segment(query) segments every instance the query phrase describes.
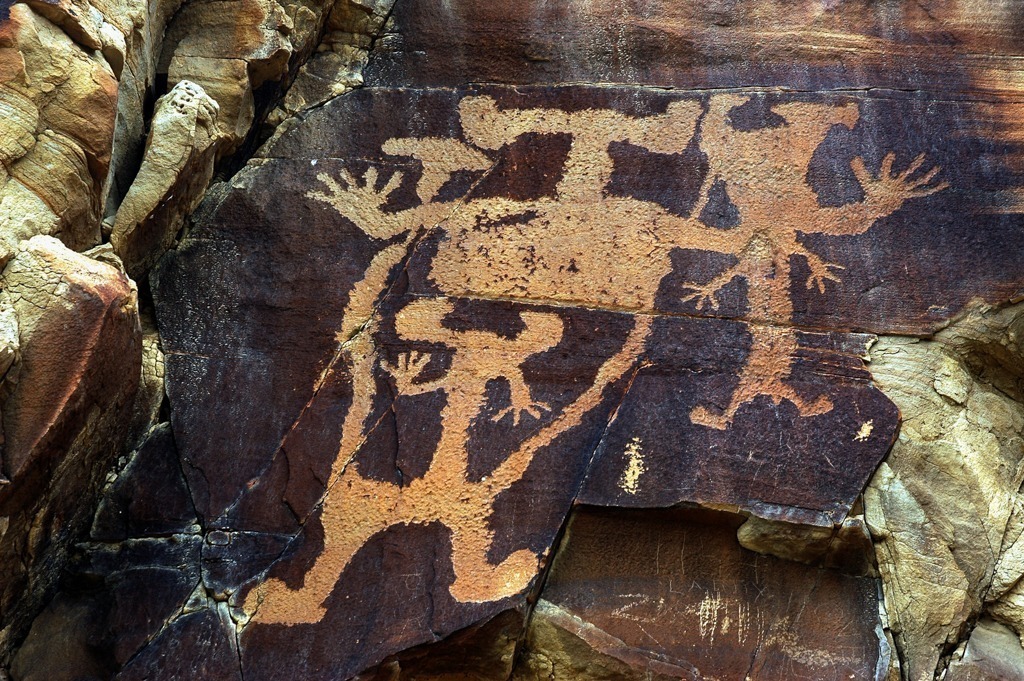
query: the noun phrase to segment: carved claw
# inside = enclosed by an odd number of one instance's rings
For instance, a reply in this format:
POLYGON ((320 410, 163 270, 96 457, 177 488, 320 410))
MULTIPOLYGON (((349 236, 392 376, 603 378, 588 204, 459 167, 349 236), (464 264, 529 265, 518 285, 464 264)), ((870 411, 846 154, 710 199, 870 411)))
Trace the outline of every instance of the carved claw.
POLYGON ((414 383, 429 362, 431 357, 430 353, 414 351, 401 354, 395 365, 385 367, 395 381, 398 393, 409 395, 418 394, 431 391, 438 388, 431 383, 414 383))
POLYGON ((381 210, 392 191, 400 185, 404 176, 403 172, 394 172, 387 183, 381 190, 377 191, 378 170, 371 166, 365 172, 361 183, 346 169, 339 170, 339 177, 345 183, 344 187, 327 173, 319 173, 316 178, 325 185, 327 191, 311 190, 306 195, 311 198, 329 205, 371 237, 384 240, 389 239, 408 228, 392 214, 385 213, 381 210))
POLYGON ((523 417, 526 413, 538 420, 546 413, 551 411, 550 405, 542 402, 531 402, 523 406, 511 405, 499 411, 491 417, 492 422, 497 422, 504 418, 507 414, 512 414, 512 425, 515 426, 522 422, 523 417))
POLYGON ((684 303, 693 302, 697 310, 708 312, 714 312, 717 306, 717 290, 710 287, 691 284, 685 289, 694 292, 683 296, 679 299, 684 303))
POLYGON ((917 178, 911 178, 923 165, 926 157, 924 153, 919 154, 903 172, 894 172, 895 152, 890 152, 883 158, 878 176, 874 176, 866 167, 863 158, 857 157, 851 161, 851 168, 865 194, 865 201, 875 205, 890 207, 893 211, 908 199, 924 197, 942 191, 949 186, 947 182, 933 183, 941 168, 936 166, 917 178))
POLYGON ((693 424, 717 430, 724 430, 731 425, 733 415, 733 411, 727 411, 719 414, 714 412, 703 405, 697 405, 691 410, 690 419, 693 424))
POLYGON ((826 262, 812 253, 805 253, 804 254, 811 273, 805 285, 808 290, 813 287, 817 289, 819 293, 824 293, 828 281, 839 283, 842 280, 830 270, 843 270, 846 268, 838 264, 826 262))

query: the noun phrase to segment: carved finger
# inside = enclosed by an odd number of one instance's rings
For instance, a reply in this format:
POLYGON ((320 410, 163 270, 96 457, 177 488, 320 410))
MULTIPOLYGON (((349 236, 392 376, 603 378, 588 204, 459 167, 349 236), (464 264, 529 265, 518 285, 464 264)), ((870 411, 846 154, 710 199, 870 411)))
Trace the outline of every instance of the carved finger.
POLYGON ((945 181, 931 187, 916 187, 911 192, 912 197, 925 197, 937 193, 946 189, 950 186, 949 183, 945 181))
POLYGON ((317 175, 317 179, 321 181, 334 196, 338 196, 344 192, 341 187, 333 177, 326 173, 321 173, 317 175))
MULTIPOLYGON (((339 173, 339 175, 349 188, 353 188, 357 186, 357 182, 354 176, 346 169, 342 168, 339 173)), ((324 175, 317 177, 323 177, 324 175)))
POLYGON ((306 196, 313 199, 324 203, 331 204, 333 197, 327 195, 322 192, 315 190, 307 192, 306 196))
POLYGON ((403 173, 399 172, 394 172, 391 176, 388 182, 381 192, 381 196, 387 196, 400 185, 403 178, 403 173))
POLYGON ((861 185, 865 186, 873 180, 873 177, 866 167, 863 158, 858 156, 852 159, 850 163, 851 168, 856 178, 861 185))
POLYGON ((366 171, 364 175, 364 187, 371 190, 376 186, 378 175, 377 169, 371 165, 366 171))
POLYGON ((927 155, 923 152, 919 154, 902 174, 902 178, 907 178, 919 169, 922 165, 927 155))
POLYGON ((938 165, 929 171, 923 176, 915 181, 915 189, 923 187, 929 184, 934 177, 940 172, 941 168, 938 165))
POLYGON ((882 177, 889 177, 892 173, 892 169, 895 159, 895 152, 890 152, 884 156, 882 161, 880 175, 882 177))

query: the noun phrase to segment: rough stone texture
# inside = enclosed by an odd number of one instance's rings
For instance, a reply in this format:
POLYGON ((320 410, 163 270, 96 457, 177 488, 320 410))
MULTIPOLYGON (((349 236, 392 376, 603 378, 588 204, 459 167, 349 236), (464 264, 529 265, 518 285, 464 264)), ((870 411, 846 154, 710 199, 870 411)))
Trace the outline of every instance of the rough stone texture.
POLYGON ((20 241, 37 234, 59 236, 70 248, 81 250, 100 243, 101 191, 109 167, 117 98, 117 82, 106 60, 97 52, 88 51, 71 41, 57 26, 22 3, 12 5, 0 26, 0 123, 0 248, 4 263, 20 241))
POLYGON ((746 551, 735 542, 736 516, 703 512, 602 511, 584 510, 574 516, 531 620, 515 680, 638 679, 751 679, 813 678, 819 681, 873 678, 878 665, 885 666, 889 652, 880 635, 874 580, 810 567, 746 551))
POLYGON ((0 490, 0 514, 5 532, 0 540, 0 626, 0 646, 6 651, 19 636, 58 578, 71 546, 85 527, 103 479, 124 433, 141 367, 140 331, 134 287, 120 271, 70 251, 52 237, 37 236, 23 243, 0 277, 0 284, 18 321, 19 362, 4 376, 2 410, 4 439, 3 472, 8 480, 0 490))
POLYGON ((981 620, 973 630, 964 650, 957 655, 949 668, 948 681, 999 681, 1024 678, 1024 650, 1017 635, 1008 628, 990 620, 981 620))
MULTIPOLYGON (((411 26, 457 12, 423 2, 396 6, 380 58, 367 66, 369 85, 305 113, 242 171, 208 196, 185 240, 156 270, 153 285, 165 349, 173 428, 201 522, 209 529, 264 539, 232 550, 235 568, 218 582, 240 621, 239 652, 246 677, 268 678, 286 668, 309 678, 349 677, 411 646, 425 644, 504 612, 525 610, 572 504, 657 509, 690 503, 819 528, 818 544, 774 551, 798 560, 872 574, 863 525, 847 517, 896 435, 899 411, 873 384, 864 362, 875 332, 929 335, 976 298, 1000 302, 1020 290, 1019 216, 1000 211, 990 190, 1006 172, 987 103, 887 90, 834 93, 830 85, 851 75, 824 64, 813 92, 678 92, 626 85, 561 85, 559 80, 630 81, 628 63, 594 65, 571 51, 554 73, 507 69, 514 86, 466 86, 493 65, 455 60, 438 72, 450 44, 485 45, 494 35, 478 25, 496 18, 481 6, 466 4, 457 11, 469 30, 426 44, 411 26)), ((664 59, 648 82, 675 86, 693 75, 664 59)), ((767 71, 758 82, 801 88, 803 74, 767 71)), ((860 84, 886 83, 867 52, 860 84)), ((850 673, 872 676, 877 658, 850 673)), ((593 24, 569 24, 584 35, 593 24)))
MULTIPOLYGON (((6 665, 35 616, 56 587, 74 543, 82 538, 105 478, 131 486, 146 476, 142 462, 151 461, 163 397, 163 360, 156 331, 151 327, 141 344, 135 286, 126 275, 143 280, 152 264, 171 244, 212 177, 215 155, 232 150, 258 120, 252 116, 231 121, 233 138, 216 129, 218 104, 194 84, 182 83, 158 100, 154 116, 152 100, 166 93, 166 69, 158 74, 160 53, 203 43, 204 30, 223 30, 215 56, 243 66, 248 87, 267 88, 287 79, 315 46, 332 5, 328 3, 265 3, 252 9, 254 33, 229 2, 190 19, 178 0, 0 0, 0 268, 6 267, 0 280, 0 400, 4 425, 0 493, 0 665, 6 665), (171 17, 175 17, 169 48, 163 32, 171 17), (279 45, 277 27, 289 34, 279 45), (223 35, 237 35, 238 41, 223 41, 223 35)), ((152 481, 152 527, 161 527, 160 515, 191 505, 166 478, 152 481)), ((49 635, 76 637, 76 628, 51 613, 36 623, 37 650, 47 652, 49 635)), ((128 659, 115 656, 81 666, 78 672, 114 671, 128 659)), ((100 623, 95 612, 77 602, 62 613, 100 623)), ((17 673, 50 669, 37 655, 17 673)), ((68 674, 86 657, 69 655, 62 662, 68 674)), ((180 609, 180 596, 166 595, 161 607, 180 609)), ((159 465, 179 467, 175 449, 159 465)), ((149 621, 131 623, 148 639, 149 621)), ((101 509, 109 515, 117 505, 112 500, 101 509)))
MULTIPOLYGON (((723 3, 493 2, 482 0, 32 0, 0 6, 0 265, 9 259, 0 296, 0 370, 10 511, 0 533, 0 574, 31 568, 0 586, 0 659, 4 664, 60 575, 62 585, 13 657, 14 679, 226 679, 663 678, 852 679, 1014 678, 1024 621, 1020 315, 1005 304, 1022 296, 1020 19, 1013 3, 824 1, 723 3), (152 283, 158 328, 83 344, 97 309, 76 301, 40 325, 23 300, 70 295, 51 270, 74 279, 67 265, 132 298, 126 272, 139 281, 145 308, 152 283), (61 413, 41 447, 19 448, 46 409, 61 413), (192 213, 215 170, 227 179, 192 213), (102 369, 64 370, 96 356, 102 369), (232 177, 262 138, 272 140, 232 177)), ((126 329, 137 316, 131 301, 114 320, 126 329)))
POLYGON ((336 0, 328 17, 324 36, 314 53, 302 66, 294 81, 287 91, 279 107, 269 114, 268 123, 277 124, 298 113, 362 85, 362 72, 367 63, 376 38, 382 30, 396 0, 336 0))
POLYGON ((157 101, 143 160, 136 177, 117 211, 110 241, 129 274, 135 278, 145 274, 161 255, 172 245, 186 217, 198 204, 213 174, 216 145, 220 135, 217 130, 218 106, 198 85, 182 80, 166 95, 157 101))
POLYGON ((841 569, 851 573, 864 575, 875 574, 871 540, 862 514, 855 514, 846 518, 842 523, 830 527, 812 526, 763 519, 756 516, 748 517, 737 530, 737 539, 744 548, 761 553, 803 563, 841 569))
POLYGON ((1021 401, 1021 363, 1024 358, 1024 312, 1019 305, 998 310, 976 309, 929 340, 884 337, 872 350, 871 371, 878 384, 900 407, 903 423, 898 440, 865 493, 866 519, 875 538, 890 627, 908 662, 905 671, 911 681, 931 679, 988 603, 992 614, 1024 630, 1023 611, 1016 604, 1017 585, 1024 573, 1018 546, 1024 521, 1020 492, 1024 478, 1024 406, 1021 401))
MULTIPOLYGON (((173 242, 213 176, 215 157, 234 150, 273 103, 274 89, 287 82, 316 45, 332 5, 318 2, 189 3, 186 11, 179 0, 5 0, 0 3, 0 267, 7 264, 0 292, 0 382, 5 433, 0 518, 0 665, 5 664, 60 576, 70 545, 82 538, 103 480, 136 486, 145 475, 142 463, 165 434, 154 430, 164 401, 162 352, 152 321, 140 346, 134 286, 124 274, 142 282, 143 305, 148 304, 147 270, 173 242), (205 69, 201 81, 215 83, 226 74, 232 82, 207 93, 181 76, 197 66, 205 69), (39 235, 57 237, 71 252, 32 238, 39 235), (256 107, 245 109, 245 96, 255 97, 256 107), (198 58, 183 66, 180 60, 193 53, 198 58)), ((191 504, 191 499, 167 501, 181 491, 173 486, 161 491, 153 481, 154 517, 191 504)), ((36 639, 45 642, 51 629, 71 632, 54 615, 37 622, 36 639)), ((378 25, 340 20, 337 27, 365 32, 364 48, 378 25)), ((108 525, 117 504, 108 500, 97 517, 108 525)), ((126 659, 106 657, 97 668, 116 670, 126 659)), ((37 659, 19 669, 51 669, 37 659)), ((174 448, 161 465, 179 466, 174 448)), ((366 59, 352 58, 353 78, 366 59)), ((181 608, 171 596, 165 607, 181 608)), ((75 668, 74 655, 64 669, 75 668)))
MULTIPOLYGON (((359 80, 358 72, 365 63, 365 52, 374 32, 380 28, 384 10, 373 3, 366 5, 356 0, 340 0, 333 20, 328 20, 335 3, 312 0, 195 0, 184 5, 169 25, 160 61, 159 73, 166 74, 170 86, 185 80, 196 83, 217 102, 220 108, 217 126, 223 136, 217 152, 222 156, 238 149, 262 113, 266 112, 279 85, 286 86, 315 49, 332 50, 333 43, 353 43, 354 51, 338 49, 345 63, 327 71, 327 77, 343 73, 354 82, 359 80), (319 41, 328 21, 334 22, 325 42, 319 41), (362 39, 337 35, 344 31, 362 35, 362 39)), ((274 124, 307 105, 304 99, 292 96, 293 105, 270 118, 274 124)), ((321 100, 327 95, 316 95, 309 105, 321 100)))
MULTIPOLYGON (((169 424, 155 426, 139 448, 127 456, 127 463, 109 476, 89 533, 90 541, 80 544, 57 597, 36 621, 13 661, 12 672, 16 679, 76 680, 84 670, 97 669, 97 678, 111 678, 163 630, 196 631, 180 621, 191 613, 207 610, 208 598, 201 585, 200 559, 205 547, 182 473, 169 424)), ((157 662, 139 661, 131 669, 155 673, 157 662)), ((193 653, 188 664, 207 665, 207 651, 193 653)))

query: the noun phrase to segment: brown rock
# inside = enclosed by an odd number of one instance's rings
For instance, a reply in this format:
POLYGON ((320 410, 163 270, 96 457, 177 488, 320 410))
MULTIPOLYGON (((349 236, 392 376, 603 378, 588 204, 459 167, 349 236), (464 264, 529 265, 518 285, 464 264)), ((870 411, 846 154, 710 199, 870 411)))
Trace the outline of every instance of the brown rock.
MULTIPOLYGON (((196 600, 188 597, 196 591, 200 578, 197 568, 202 542, 198 535, 178 535, 158 538, 134 538, 118 543, 81 544, 59 593, 36 620, 14 658, 11 670, 16 681, 80 681, 90 670, 97 678, 108 679, 135 657, 153 658, 154 652, 145 650, 156 640, 160 642, 156 649, 166 652, 167 636, 160 635, 163 630, 179 631, 184 607, 196 600)), ((210 659, 210 650, 204 650, 186 662, 216 670, 210 659)), ((197 607, 188 607, 188 613, 198 612, 197 607)))
POLYGON ((832 527, 811 526, 763 519, 755 516, 747 518, 737 531, 737 541, 746 549, 798 562, 834 568, 861 575, 875 575, 873 547, 863 516, 851 515, 840 524, 832 527))
POLYGON ((265 84, 272 84, 286 77, 291 58, 295 52, 308 50, 327 12, 318 6, 320 16, 312 13, 312 21, 301 21, 299 32, 284 6, 273 0, 202 0, 185 5, 168 27, 160 63, 160 71, 167 74, 170 86, 186 80, 195 83, 215 100, 220 109, 217 125, 224 137, 219 153, 231 152, 245 139, 256 118, 255 92, 265 84))
POLYGON ((486 622, 455 633, 440 642, 411 649, 384 662, 377 669, 355 677, 355 681, 451 681, 455 678, 468 681, 508 681, 511 677, 519 643, 524 633, 522 613, 507 611, 486 622))
POLYGON ((771 678, 899 675, 926 680, 945 668, 966 678, 1016 673, 1005 630, 970 623, 991 616, 1024 631, 1024 504, 1021 500, 1020 323, 1015 312, 983 308, 1020 296, 1018 28, 1003 4, 824 2, 693 3, 635 8, 616 3, 411 2, 283 0, 134 0, 0 0, 0 370, 4 444, 0 493, 0 659, 51 590, 124 441, 135 448, 110 474, 82 561, 19 651, 14 675, 56 681, 84 673, 144 678, 508 678, 523 623, 530 621, 519 678, 686 678, 701 675, 771 678), (179 250, 162 261, 153 280, 161 330, 140 341, 133 290, 100 230, 102 217, 130 275, 141 277, 172 243, 212 177, 214 157, 246 149, 256 123, 275 105, 272 125, 290 116, 270 147, 207 198, 179 250), (898 404, 906 418, 898 444, 870 487, 864 513, 877 545, 888 630, 879 635, 857 498, 898 433, 898 404), (580 514, 546 586, 547 569, 574 503, 610 508, 580 514), (743 512, 727 521, 663 511, 683 504, 743 512), (161 425, 163 342, 174 429, 161 425), (145 120, 159 72, 174 88, 145 120), (741 610, 759 616, 748 639, 738 634, 741 610), (904 669, 885 668, 890 637, 904 669), (679 560, 660 572, 662 546, 679 560))
POLYGON ((510 6, 481 0, 416 0, 396 3, 391 29, 380 40, 380 53, 366 72, 367 84, 391 86, 460 86, 469 81, 529 85, 541 83, 625 83, 687 89, 757 87, 803 90, 856 90, 866 87, 927 91, 935 95, 1017 95, 1015 60, 1021 49, 1016 17, 1000 4, 944 3, 933 5, 899 2, 882 11, 872 0, 761 0, 754 2, 659 3, 655 6, 623 5, 615 0, 594 0, 587 4, 527 0, 510 6))
POLYGON ((5 377, 2 410, 4 434, 3 471, 9 481, 0 491, 0 512, 6 530, 0 542, 0 609, 3 613, 3 650, 27 627, 30 618, 55 583, 70 546, 84 530, 107 468, 120 446, 139 375, 141 359, 140 334, 134 287, 118 270, 70 251, 53 238, 38 236, 24 242, 0 278, 17 318, 20 341, 19 360, 5 377))
POLYGON ((150 645, 134 658, 113 678, 117 681, 175 681, 188 678, 206 678, 227 681, 240 681, 242 677, 239 666, 234 629, 225 608, 183 614, 173 619, 150 645))
POLYGON ((875 580, 849 576, 747 552, 735 542, 736 516, 703 512, 628 512, 581 510, 574 515, 531 620, 525 647, 513 679, 656 679, 781 681, 796 678, 812 678, 820 681, 875 680, 877 665, 884 669, 888 653, 879 635, 875 580))
POLYGON ((1002 242, 967 237, 1010 225, 979 189, 998 169, 979 157, 972 166, 946 132, 974 126, 969 109, 900 95, 685 94, 624 86, 480 87, 461 89, 368 88, 330 102, 279 137, 256 161, 210 195, 181 247, 158 266, 153 286, 165 345, 173 427, 199 514, 210 529, 293 538, 281 555, 265 548, 244 553, 223 590, 239 610, 242 669, 258 678, 286 667, 314 679, 353 675, 408 647, 428 643, 509 609, 522 608, 573 503, 654 508, 690 503, 829 528, 841 526, 897 433, 898 409, 873 386, 864 363, 872 336, 849 329, 927 334, 975 296, 1002 298, 1017 288, 1022 266, 1002 242), (964 257, 980 264, 962 276, 949 274, 964 257), (340 636, 351 644, 342 651, 328 645, 340 636), (967 209, 976 218, 970 227, 958 217, 967 209), (918 245, 939 224, 928 249, 918 245))

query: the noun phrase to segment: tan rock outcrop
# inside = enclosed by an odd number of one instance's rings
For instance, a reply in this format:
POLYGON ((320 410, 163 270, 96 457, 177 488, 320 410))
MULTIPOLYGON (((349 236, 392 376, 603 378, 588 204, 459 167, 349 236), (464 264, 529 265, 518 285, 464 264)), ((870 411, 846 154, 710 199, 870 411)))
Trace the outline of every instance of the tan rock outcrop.
POLYGON ((326 33, 316 51, 302 67, 280 104, 269 116, 269 123, 278 124, 287 117, 362 85, 362 70, 366 66, 374 41, 383 28, 395 0, 336 0, 327 20, 326 33))
POLYGON ((212 176, 217 142, 221 137, 216 126, 219 107, 199 85, 182 80, 166 95, 158 100, 141 167, 116 215, 110 240, 130 275, 137 278, 146 272, 156 259, 172 245, 185 217, 195 208, 212 176))
POLYGON ((0 27, 0 123, 0 229, 1 251, 12 252, 18 241, 39 234, 57 236, 71 248, 81 250, 100 243, 101 190, 109 168, 117 95, 117 81, 108 63, 98 51, 89 51, 70 40, 58 26, 21 3, 11 6, 9 20, 0 27))
POLYGON ((971 633, 970 638, 962 649, 956 652, 944 681, 1001 681, 1024 678, 1024 651, 1021 647, 1019 638, 1009 628, 990 620, 981 620, 971 633))
POLYGON ((990 611, 1020 628, 1024 621, 1017 603, 1017 585, 1024 570, 1018 554, 1024 515, 1020 493, 1024 475, 1024 407, 1021 403, 1021 360, 1024 356, 1024 305, 997 310, 975 309, 928 341, 884 336, 872 351, 871 370, 879 386, 900 408, 904 419, 899 439, 865 492, 866 519, 875 541, 890 627, 906 662, 905 676, 912 681, 931 680, 967 631, 968 625, 991 603, 990 611))
POLYGON ((244 139, 255 120, 256 112, 254 92, 268 81, 280 79, 286 71, 294 49, 290 37, 293 30, 293 21, 275 0, 201 0, 187 4, 175 17, 168 30, 161 60, 161 71, 166 73, 171 86, 185 80, 195 82, 218 103, 221 112, 216 124, 226 137, 223 153, 230 152, 244 139))

